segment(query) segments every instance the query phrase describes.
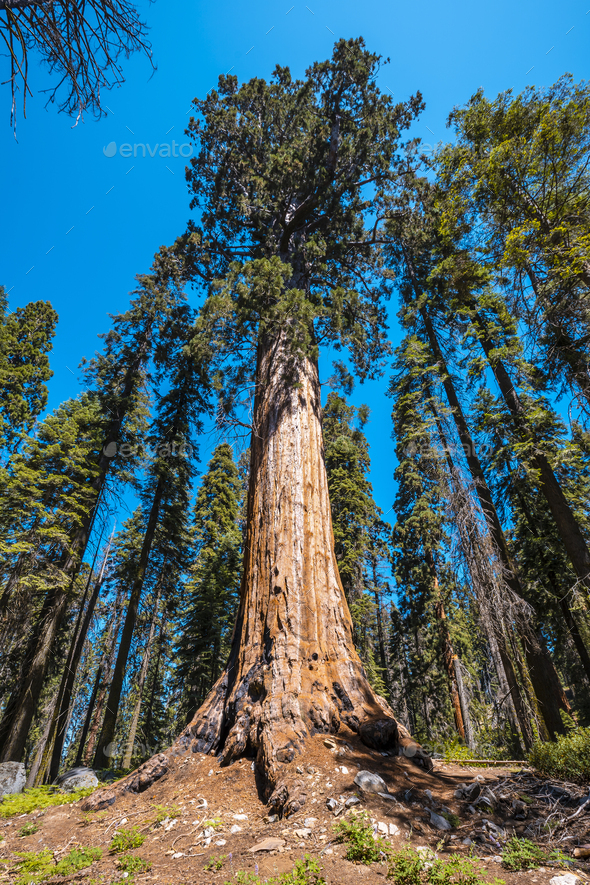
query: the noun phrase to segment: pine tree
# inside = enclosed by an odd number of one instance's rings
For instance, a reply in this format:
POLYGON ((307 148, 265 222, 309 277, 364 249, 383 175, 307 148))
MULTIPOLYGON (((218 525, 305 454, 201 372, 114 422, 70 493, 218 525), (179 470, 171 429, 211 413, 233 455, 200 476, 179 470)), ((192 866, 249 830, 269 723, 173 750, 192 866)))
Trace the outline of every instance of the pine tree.
POLYGON ((0 286, 0 451, 9 459, 23 438, 31 432, 37 419, 46 408, 48 393, 45 383, 52 377, 48 355, 52 348, 52 342, 58 317, 49 302, 32 302, 13 312, 8 312, 8 303, 4 288, 0 286))
POLYGON ((189 578, 184 589, 186 604, 182 617, 181 639, 176 652, 178 660, 177 677, 182 693, 181 709, 184 721, 190 721, 216 681, 227 659, 236 615, 242 567, 242 537, 238 521, 241 507, 242 485, 229 443, 221 443, 214 451, 202 480, 194 507, 191 545, 194 559, 189 578))

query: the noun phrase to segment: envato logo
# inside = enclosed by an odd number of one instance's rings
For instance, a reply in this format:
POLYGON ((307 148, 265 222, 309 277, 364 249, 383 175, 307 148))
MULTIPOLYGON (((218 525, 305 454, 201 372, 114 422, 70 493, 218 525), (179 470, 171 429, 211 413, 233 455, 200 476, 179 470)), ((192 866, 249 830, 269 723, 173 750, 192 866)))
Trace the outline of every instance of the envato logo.
POLYGON ((128 158, 141 156, 145 157, 148 156, 152 158, 158 156, 163 158, 176 157, 181 157, 186 159, 192 156, 193 152, 193 145, 189 143, 178 144, 174 139, 171 143, 157 143, 153 146, 148 143, 134 143, 136 144, 123 143, 117 149, 117 143, 113 141, 103 147, 103 154, 110 159, 118 153, 122 157, 128 158))
MULTIPOLYGON (((482 144, 475 146, 460 145, 462 153, 465 157, 469 156, 472 162, 489 158, 493 149, 488 146, 482 144)), ((442 141, 437 144, 433 145, 429 143, 421 143, 421 153, 428 157, 436 155, 445 145, 442 141)))
POLYGON ((104 455, 108 458, 113 458, 117 456, 125 458, 138 457, 145 458, 146 456, 163 458, 176 457, 188 458, 192 456, 193 452, 193 447, 185 441, 177 441, 161 443, 157 445, 144 445, 140 443, 131 444, 127 443, 120 444, 114 441, 107 444, 103 449, 104 455))

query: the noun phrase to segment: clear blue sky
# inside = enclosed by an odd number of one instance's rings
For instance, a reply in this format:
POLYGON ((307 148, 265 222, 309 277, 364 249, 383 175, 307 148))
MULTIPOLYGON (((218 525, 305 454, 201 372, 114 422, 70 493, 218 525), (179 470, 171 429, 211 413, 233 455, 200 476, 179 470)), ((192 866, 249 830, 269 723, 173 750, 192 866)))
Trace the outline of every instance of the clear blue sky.
MULTIPOLYGON (((158 144, 187 141, 183 134, 192 97, 204 95, 216 82, 218 74, 230 70, 242 80, 255 76, 268 77, 276 63, 288 64, 297 76, 313 61, 329 57, 336 38, 364 36, 368 48, 392 59, 379 80, 401 100, 420 88, 427 106, 415 131, 426 144, 449 138, 444 121, 453 105, 464 103, 481 85, 489 96, 511 87, 520 92, 527 84, 547 85, 569 70, 577 80, 589 77, 590 0, 567 0, 561 3, 535 2, 456 3, 312 0, 306 3, 229 0, 223 4, 158 0, 152 5, 142 2, 142 14, 149 24, 158 71, 152 76, 147 60, 136 57, 125 63, 126 85, 104 96, 111 113, 99 122, 89 119, 72 129, 72 119, 44 107, 44 96, 36 94, 28 103, 26 121, 19 117, 16 143, 9 124, 9 87, 0 87, 0 138, 3 174, 0 194, 4 211, 0 281, 8 288, 11 308, 39 299, 49 299, 60 315, 53 356, 50 407, 79 392, 77 365, 99 345, 96 335, 109 327, 108 313, 125 309, 135 274, 148 270, 154 252, 182 232, 189 212, 182 157, 141 157, 104 156, 103 147, 113 142, 158 144)), ((373 417, 367 429, 371 447, 376 500, 386 512, 393 502, 393 445, 390 439, 390 402, 383 397, 384 383, 356 389, 355 400, 369 402, 373 417)), ((33 64, 30 79, 34 92, 46 84, 46 75, 33 64)), ((207 461, 210 445, 207 441, 201 454, 207 461)))

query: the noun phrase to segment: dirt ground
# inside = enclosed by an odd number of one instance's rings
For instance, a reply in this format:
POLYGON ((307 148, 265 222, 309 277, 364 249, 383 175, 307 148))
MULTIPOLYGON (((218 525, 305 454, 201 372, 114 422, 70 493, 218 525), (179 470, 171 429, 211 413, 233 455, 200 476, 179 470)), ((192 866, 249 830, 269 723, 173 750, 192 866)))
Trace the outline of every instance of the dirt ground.
MULTIPOLYGON (((499 878, 509 885, 547 882, 561 871, 548 867, 521 873, 508 872, 497 860, 500 848, 483 828, 484 819, 504 828, 507 835, 530 835, 536 819, 547 813, 545 807, 528 806, 526 821, 514 819, 510 796, 517 796, 523 788, 515 769, 469 768, 437 762, 430 775, 403 757, 386 757, 363 746, 351 732, 334 737, 335 748, 329 748, 319 734, 308 742, 308 754, 293 761, 309 786, 306 806, 290 818, 268 821, 268 810, 258 795, 252 761, 245 759, 221 769, 214 757, 191 753, 168 755, 170 770, 143 793, 123 793, 104 811, 84 812, 84 800, 0 822, 0 857, 9 860, 18 852, 50 848, 58 859, 75 846, 102 847, 104 857, 68 881, 111 883, 126 881, 108 849, 116 832, 136 826, 146 841, 131 853, 152 863, 151 871, 134 875, 136 885, 223 885, 239 871, 257 872, 264 879, 292 869, 294 863, 308 853, 319 860, 328 885, 386 883, 385 865, 360 866, 344 860, 345 846, 335 842, 333 827, 336 819, 325 803, 329 797, 340 803, 358 794, 360 803, 342 812, 338 819, 347 819, 364 808, 377 823, 396 826, 400 832, 387 837, 394 848, 429 846, 441 856, 456 852, 477 854, 489 881, 499 878), (468 802, 453 796, 459 784, 470 784, 478 775, 507 800, 499 803, 495 813, 468 810, 468 802), (380 773, 397 802, 360 792, 353 782, 359 769, 380 773), (433 828, 425 808, 441 809, 458 816, 460 822, 450 833, 433 828), (282 845, 272 851, 249 851, 268 836, 282 840, 282 845), (36 833, 21 838, 19 830, 30 821, 40 826, 36 833), (219 871, 203 869, 212 859, 226 856, 219 871), (158 811, 166 815, 164 822, 153 823, 158 811), (471 837, 471 846, 462 842, 471 837)), ((571 854, 575 846, 590 841, 589 813, 577 818, 575 834, 563 839, 558 847, 571 854)), ((590 881, 588 862, 576 860, 570 869, 584 881, 590 881)), ((5 863, 0 878, 8 882, 16 876, 5 863)))

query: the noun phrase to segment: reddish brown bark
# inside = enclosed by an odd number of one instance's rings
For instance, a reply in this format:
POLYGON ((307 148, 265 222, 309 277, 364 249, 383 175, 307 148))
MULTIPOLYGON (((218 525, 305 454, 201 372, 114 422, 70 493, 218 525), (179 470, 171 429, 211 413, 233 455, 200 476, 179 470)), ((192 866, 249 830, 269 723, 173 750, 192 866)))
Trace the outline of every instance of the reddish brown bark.
MULTIPOLYGON (((322 440, 320 389, 317 364, 308 357, 290 361, 285 336, 259 344, 243 579, 234 636, 228 666, 179 740, 192 743, 195 750, 219 753, 224 765, 245 754, 254 754, 270 805, 292 813, 305 803, 305 783, 296 777, 294 760, 302 753, 307 736, 317 733, 337 733, 343 723, 381 749, 397 750, 400 743, 413 744, 407 732, 396 723, 387 704, 372 691, 353 643, 352 624, 336 562, 322 440)), ((414 744, 418 755, 427 765, 428 757, 414 744)))

